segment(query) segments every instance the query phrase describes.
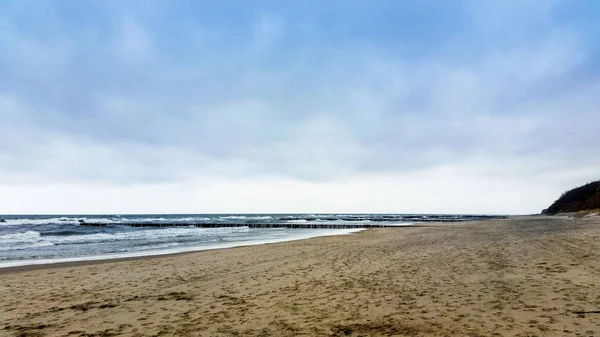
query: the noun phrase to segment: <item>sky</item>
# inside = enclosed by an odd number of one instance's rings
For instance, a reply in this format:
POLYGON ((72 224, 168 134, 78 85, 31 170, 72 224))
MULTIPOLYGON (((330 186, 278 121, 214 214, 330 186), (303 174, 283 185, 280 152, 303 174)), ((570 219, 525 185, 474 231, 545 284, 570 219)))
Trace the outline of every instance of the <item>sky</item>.
POLYGON ((331 1, 52 0, 0 0, 0 214, 171 213, 463 213, 520 214, 539 213, 566 190, 600 178, 600 2, 595 0, 413 1, 378 0, 364 1, 331 1))

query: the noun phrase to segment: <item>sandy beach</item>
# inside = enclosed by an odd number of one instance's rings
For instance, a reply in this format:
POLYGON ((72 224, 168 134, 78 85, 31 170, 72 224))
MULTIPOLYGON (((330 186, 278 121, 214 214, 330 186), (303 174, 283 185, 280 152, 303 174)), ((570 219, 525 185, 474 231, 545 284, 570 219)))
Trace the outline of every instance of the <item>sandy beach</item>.
POLYGON ((9 269, 0 270, 1 321, 0 336, 374 336, 584 336, 600 334, 600 217, 569 218, 563 217, 523 217, 513 219, 450 224, 435 224, 428 227, 369 230, 357 234, 312 239, 293 242, 118 261, 9 269))

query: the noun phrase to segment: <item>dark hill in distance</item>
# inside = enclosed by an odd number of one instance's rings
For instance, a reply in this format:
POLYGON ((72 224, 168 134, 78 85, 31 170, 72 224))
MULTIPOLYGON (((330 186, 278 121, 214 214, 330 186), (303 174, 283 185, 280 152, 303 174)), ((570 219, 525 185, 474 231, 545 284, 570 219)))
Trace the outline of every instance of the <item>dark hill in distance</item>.
POLYGON ((600 181, 594 181, 568 191, 562 194, 562 196, 551 205, 548 209, 543 211, 546 214, 552 214, 574 212, 584 211, 589 210, 600 209, 600 181))

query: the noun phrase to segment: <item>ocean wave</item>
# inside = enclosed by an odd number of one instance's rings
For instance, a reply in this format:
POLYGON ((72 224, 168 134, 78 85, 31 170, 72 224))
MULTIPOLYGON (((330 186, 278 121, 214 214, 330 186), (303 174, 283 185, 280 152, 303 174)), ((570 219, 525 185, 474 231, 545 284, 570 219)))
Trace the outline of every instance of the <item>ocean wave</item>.
POLYGON ((208 229, 192 227, 191 228, 185 227, 178 227, 174 228, 156 229, 144 230, 140 230, 128 232, 106 233, 99 233, 76 236, 69 236, 51 239, 56 244, 87 243, 95 243, 124 240, 133 241, 144 240, 171 239, 185 237, 208 237, 233 233, 248 232, 248 227, 228 228, 220 228, 208 229))
POLYGON ((151 222, 159 222, 178 223, 176 222, 188 223, 198 221, 206 221, 211 220, 211 218, 205 217, 181 217, 183 218, 175 217, 170 218, 158 217, 159 218, 151 217, 146 217, 142 218, 123 218, 118 222, 125 223, 133 223, 138 222, 142 223, 151 222))
POLYGON ((286 221, 288 223, 308 223, 308 220, 304 219, 294 219, 292 220, 283 220, 286 221))
POLYGON ((87 234, 81 231, 71 230, 59 230, 57 231, 48 231, 40 232, 41 236, 64 236, 79 235, 83 235, 87 234))
POLYGON ((239 220, 264 220, 273 219, 273 217, 271 216, 249 216, 235 215, 231 215, 229 216, 222 216, 218 218, 220 219, 239 220))
POLYGON ((94 244, 119 241, 139 241, 175 240, 183 238, 196 239, 199 241, 209 241, 214 237, 232 234, 232 235, 244 233, 249 231, 249 227, 219 228, 176 227, 172 228, 156 229, 109 233, 99 233, 72 235, 45 235, 36 231, 30 231, 19 233, 0 235, 0 251, 5 251, 59 245, 80 244, 94 244))
POLYGON ((78 224, 83 221, 89 223, 104 223, 108 224, 117 223, 122 222, 116 219, 104 218, 97 218, 75 217, 54 217, 52 218, 26 218, 4 219, 4 222, 0 223, 0 225, 4 226, 33 225, 47 225, 58 224, 62 225, 71 224, 78 224))
POLYGON ((43 240, 40 233, 36 231, 27 231, 25 232, 0 235, 0 251, 19 250, 23 249, 27 249, 37 247, 42 247, 53 246, 54 243, 47 241, 43 240))
POLYGON ((204 221, 208 221, 212 220, 211 218, 207 217, 186 217, 182 218, 177 218, 169 219, 176 222, 187 222, 204 221))
POLYGON ((0 242, 5 243, 21 242, 30 241, 36 241, 40 239, 41 237, 41 233, 36 231, 25 231, 27 232, 14 233, 10 234, 0 235, 0 242))
POLYGON ((74 224, 78 223, 78 220, 73 218, 58 217, 56 218, 34 218, 30 219, 26 218, 10 219, 4 219, 4 222, 0 223, 0 225, 4 226, 27 225, 36 225, 59 224, 74 224))
MULTIPOLYGON (((306 239, 314 237, 348 234, 361 231, 363 229, 330 229, 328 230, 296 231, 288 235, 268 238, 266 237, 256 237, 250 240, 236 241, 225 241, 221 240, 207 244, 199 245, 185 245, 169 247, 163 247, 159 244, 151 249, 142 249, 135 251, 110 252, 106 253, 98 252, 89 255, 60 257, 61 256, 31 259, 9 260, 0 256, 0 268, 30 265, 37 265, 53 263, 84 261, 91 261, 121 258, 127 258, 145 256, 152 256, 195 251, 214 249, 221 249, 242 246, 260 245, 269 243, 273 243, 306 239)), ((165 243, 166 246, 171 243, 165 243)))
POLYGON ((204 216, 200 217, 138 217, 116 216, 112 218, 106 217, 101 218, 97 217, 88 217, 83 216, 79 217, 59 217, 37 218, 13 218, 3 219, 4 221, 0 222, 0 226, 17 226, 58 225, 74 225, 82 223, 99 224, 116 225, 126 223, 150 223, 154 222, 173 223, 189 223, 209 221, 217 219, 204 216))

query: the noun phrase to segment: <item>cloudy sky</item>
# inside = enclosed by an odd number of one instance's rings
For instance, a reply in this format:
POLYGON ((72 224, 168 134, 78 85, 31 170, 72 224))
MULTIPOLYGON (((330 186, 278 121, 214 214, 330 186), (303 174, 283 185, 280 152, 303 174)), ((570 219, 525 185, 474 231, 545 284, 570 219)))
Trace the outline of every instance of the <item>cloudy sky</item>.
POLYGON ((318 212, 461 213, 531 213, 541 211, 567 189, 600 177, 600 1, 406 1, 386 0, 364 1, 235 1, 7 0, 0 2, 0 213, 115 213, 318 212))

